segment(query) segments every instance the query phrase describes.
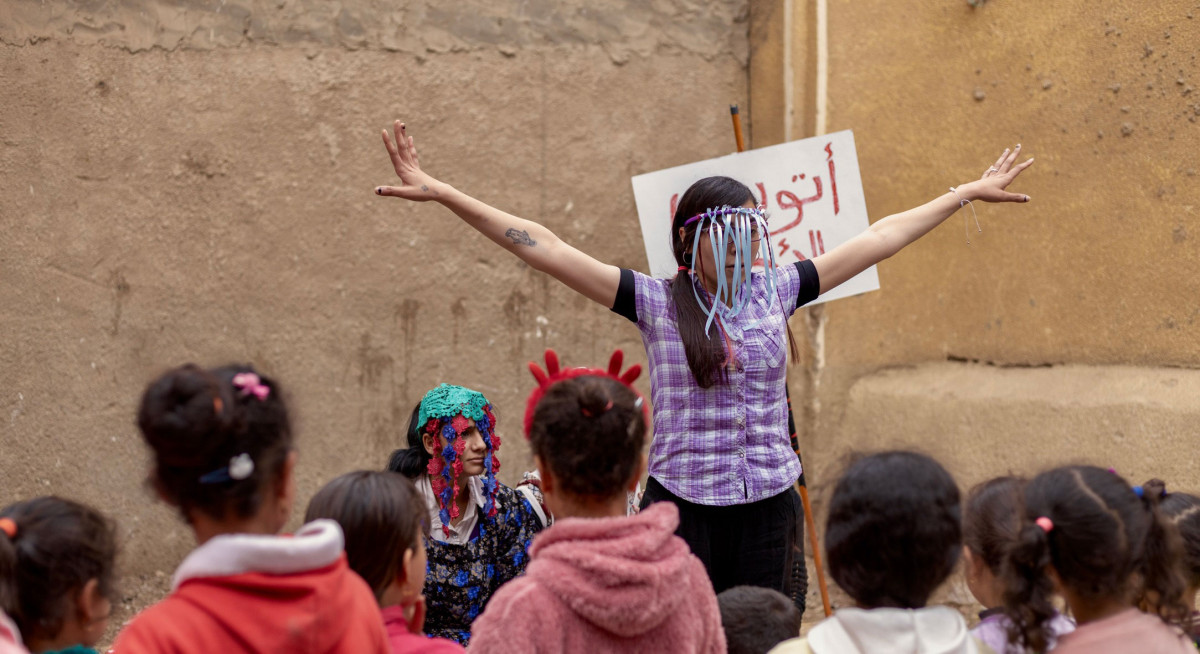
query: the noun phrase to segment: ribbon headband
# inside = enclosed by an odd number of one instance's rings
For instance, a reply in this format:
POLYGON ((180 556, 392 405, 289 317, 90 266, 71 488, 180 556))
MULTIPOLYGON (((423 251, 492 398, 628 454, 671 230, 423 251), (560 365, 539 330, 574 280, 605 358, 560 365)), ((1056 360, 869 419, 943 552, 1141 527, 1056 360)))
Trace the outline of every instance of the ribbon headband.
MULTIPOLYGON (((707 233, 715 271, 715 289, 711 296, 711 302, 706 301, 693 283, 693 296, 706 316, 705 333, 709 335, 714 322, 724 322, 734 319, 749 305, 753 298, 752 269, 756 258, 755 245, 762 241, 758 254, 762 258, 766 285, 765 298, 777 297, 775 291, 775 273, 776 261, 767 226, 764 206, 753 208, 724 206, 712 208, 685 221, 685 225, 699 221, 692 244, 692 269, 695 273, 702 234, 707 233), (710 223, 706 233, 704 221, 710 223)), ((744 328, 752 328, 759 324, 757 320, 744 328)))
POLYGON ((755 216, 766 220, 765 205, 759 205, 754 208, 727 206, 711 208, 686 220, 683 225, 685 226, 705 218, 713 218, 726 215, 740 214, 750 216, 755 216))

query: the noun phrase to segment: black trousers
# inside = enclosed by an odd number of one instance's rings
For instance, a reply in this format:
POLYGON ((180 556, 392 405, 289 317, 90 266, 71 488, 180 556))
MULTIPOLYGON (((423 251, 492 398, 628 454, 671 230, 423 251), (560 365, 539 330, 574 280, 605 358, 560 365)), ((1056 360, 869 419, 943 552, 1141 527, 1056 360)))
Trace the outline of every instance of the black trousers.
POLYGON ((771 588, 791 597, 795 580, 794 567, 797 556, 801 566, 805 562, 798 547, 803 547, 803 541, 796 539, 803 525, 802 505, 796 490, 790 489, 770 498, 751 503, 728 506, 710 506, 693 503, 676 496, 650 476, 641 503, 642 508, 659 501, 670 501, 679 508, 680 524, 676 534, 686 541, 694 554, 703 562, 717 594, 738 584, 771 588))

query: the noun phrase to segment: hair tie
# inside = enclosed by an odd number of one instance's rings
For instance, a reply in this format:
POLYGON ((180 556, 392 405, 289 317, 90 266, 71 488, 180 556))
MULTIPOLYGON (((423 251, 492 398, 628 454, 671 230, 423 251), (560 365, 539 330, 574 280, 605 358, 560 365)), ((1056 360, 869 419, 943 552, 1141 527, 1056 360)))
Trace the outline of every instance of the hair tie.
POLYGON ((228 465, 203 475, 199 479, 200 484, 215 484, 243 480, 251 476, 255 468, 254 462, 248 453, 242 453, 231 458, 228 465))
POLYGON ((5 517, 6 518, 0 518, 0 530, 6 534, 9 540, 14 540, 18 532, 18 528, 16 523, 13 519, 5 517))
POLYGON ((253 395, 261 401, 265 401, 269 395, 270 391, 269 387, 261 383, 261 379, 257 374, 249 372, 244 372, 234 376, 232 380, 232 385, 240 390, 242 396, 253 395))
MULTIPOLYGON (((590 410, 585 407, 581 407, 581 412, 583 416, 590 417, 594 417, 594 414, 590 410)), ((610 399, 605 406, 599 413, 602 414, 613 408, 613 401, 610 399)))
POLYGON ((1135 495, 1136 495, 1140 498, 1144 498, 1145 494, 1145 491, 1143 487, 1139 485, 1140 486, 1134 486, 1132 489, 1135 495))
POLYGON ((690 270, 689 266, 685 266, 681 265, 680 267, 679 265, 677 272, 686 272, 690 270))
POLYGON ((223 409, 223 402, 219 396, 214 396, 213 401, 213 405, 214 413, 220 415, 223 409))
POLYGON ((1035 524, 1040 528, 1046 533, 1048 533, 1052 530, 1054 526, 1052 520, 1046 516, 1042 516, 1035 519, 1035 524))

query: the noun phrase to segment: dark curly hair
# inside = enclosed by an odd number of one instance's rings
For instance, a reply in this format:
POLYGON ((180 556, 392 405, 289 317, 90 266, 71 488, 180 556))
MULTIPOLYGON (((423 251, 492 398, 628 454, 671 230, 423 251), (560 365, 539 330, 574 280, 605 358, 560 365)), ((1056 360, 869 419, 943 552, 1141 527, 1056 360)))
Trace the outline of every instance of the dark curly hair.
POLYGON ((836 485, 830 502, 825 537, 828 566, 832 577, 862 608, 923 608, 932 593, 952 572, 962 551, 960 493, 951 475, 936 461, 926 455, 904 451, 890 451, 862 457, 852 462, 836 485))
POLYGON ((575 496, 598 499, 610 498, 624 491, 638 470, 645 441, 646 424, 637 393, 618 381, 607 377, 586 375, 557 382, 550 387, 535 408, 530 436, 531 449, 548 467, 564 490, 575 496))
POLYGON ((231 514, 240 518, 251 517, 259 508, 265 492, 279 477, 292 447, 292 429, 282 390, 277 382, 258 373, 250 365, 231 365, 209 370, 189 364, 168 371, 147 386, 142 398, 136 423, 154 456, 153 484, 167 500, 178 507, 187 521, 194 510, 218 520, 224 519, 231 514), (229 466, 233 458, 246 453, 255 465, 248 478, 205 482, 200 479, 229 466), (233 385, 234 376, 252 372, 269 391, 263 399, 233 385))
POLYGON ((1090 466, 1066 466, 1042 473, 1026 484, 1020 526, 1016 542, 1009 551, 1003 571, 1005 612, 1012 622, 1010 642, 1035 651, 1044 651, 1050 638, 1048 624, 1056 612, 1050 600, 1054 590, 1046 569, 1052 565, 1062 584, 1083 599, 1091 601, 1108 598, 1141 598, 1148 611, 1171 623, 1181 623, 1188 611, 1183 603, 1184 581, 1179 568, 1182 547, 1178 533, 1158 509, 1163 487, 1147 484, 1138 494, 1120 476, 1108 470, 1090 466), (1038 524, 1039 518, 1048 518, 1049 531, 1038 524))

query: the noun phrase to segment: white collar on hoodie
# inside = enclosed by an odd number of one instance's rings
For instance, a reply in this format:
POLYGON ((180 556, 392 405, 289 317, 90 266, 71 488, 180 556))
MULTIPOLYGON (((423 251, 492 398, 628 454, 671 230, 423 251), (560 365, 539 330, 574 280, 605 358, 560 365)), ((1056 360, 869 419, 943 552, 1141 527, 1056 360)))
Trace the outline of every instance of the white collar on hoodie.
POLYGON ((273 535, 231 534, 216 536, 191 552, 176 570, 173 580, 172 591, 187 579, 227 576, 252 572, 275 574, 291 574, 317 569, 334 563, 342 554, 344 547, 344 537, 340 525, 333 520, 319 519, 304 525, 292 537, 273 535))
POLYGON ((814 654, 850 654, 882 652, 894 652, 908 654, 978 654, 981 650, 970 634, 962 614, 944 605, 917 609, 884 608, 868 610, 853 608, 839 609, 833 616, 814 627, 808 635, 808 643, 814 654))
POLYGON ((21 645, 23 641, 19 629, 11 619, 3 610, 0 610, 0 632, 4 631, 8 631, 14 643, 18 645, 21 645))

